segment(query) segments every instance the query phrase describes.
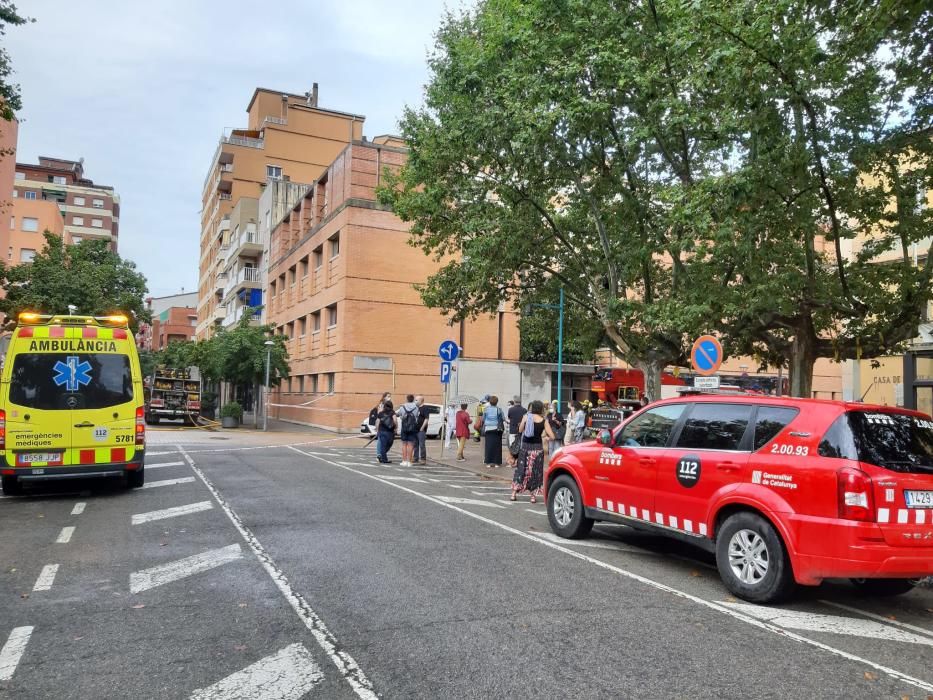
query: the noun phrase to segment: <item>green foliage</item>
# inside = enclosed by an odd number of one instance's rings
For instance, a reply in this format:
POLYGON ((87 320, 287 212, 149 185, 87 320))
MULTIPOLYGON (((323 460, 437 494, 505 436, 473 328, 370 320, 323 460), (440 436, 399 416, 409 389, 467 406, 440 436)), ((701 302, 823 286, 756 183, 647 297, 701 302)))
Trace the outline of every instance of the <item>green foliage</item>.
POLYGON ((220 414, 221 418, 235 418, 238 420, 242 420, 243 408, 237 401, 232 401, 225 404, 221 409, 220 414))
POLYGON ((162 364, 160 356, 160 353, 147 350, 140 350, 138 354, 143 378, 144 377, 151 377, 157 365, 162 364))
POLYGON ((210 339, 198 341, 172 342, 159 355, 159 363, 176 368, 197 366, 203 379, 208 382, 225 381, 235 384, 263 384, 265 379, 265 367, 267 352, 266 341, 272 341, 270 368, 270 386, 277 386, 290 372, 284 336, 273 335, 273 325, 257 326, 249 324, 253 313, 245 313, 237 326, 229 330, 220 330, 210 339))
MULTIPOLYGON (((11 121, 21 107, 20 85, 10 82, 13 72, 9 55, 6 49, 0 44, 0 118, 6 121, 11 121)), ((34 20, 20 15, 15 4, 9 0, 0 0, 0 39, 4 36, 7 25, 18 26, 34 20)))
POLYGON ((790 360, 795 394, 808 395, 815 357, 846 358, 887 352, 915 335, 921 310, 931 295, 931 259, 918 270, 906 251, 931 230, 930 208, 916 207, 919 193, 933 191, 933 85, 929 50, 933 16, 922 2, 839 3, 828 0, 728 0, 718 3, 678 0, 643 0, 622 5, 608 0, 482 0, 474 11, 447 15, 437 33, 423 108, 406 110, 400 126, 411 150, 405 167, 386 178, 379 197, 411 226, 411 242, 444 263, 420 290, 424 302, 459 318, 495 311, 504 300, 520 306, 559 282, 576 314, 591 319, 628 361, 656 375, 663 364, 685 361, 690 341, 702 331, 723 333, 728 354, 748 352, 776 364, 790 360), (878 239, 847 259, 848 242, 863 233, 878 239), (874 254, 892 247, 899 253, 890 266, 873 264, 874 254))
MULTIPOLYGON (((520 359, 524 361, 553 363, 558 359, 558 344, 559 310, 550 306, 557 304, 559 297, 559 290, 553 289, 541 294, 532 301, 528 299, 519 322, 520 338, 520 359), (544 308, 535 304, 548 304, 544 308)), ((601 326, 593 321, 575 305, 567 305, 565 309, 563 346, 563 362, 570 364, 588 364, 593 362, 596 349, 606 345, 607 339, 601 326)))
POLYGON ((45 231, 45 248, 36 254, 32 262, 0 268, 0 283, 6 295, 0 302, 0 310, 13 317, 25 309, 46 313, 68 313, 68 305, 74 305, 78 315, 102 315, 120 311, 129 317, 131 329, 135 331, 141 321, 149 321, 150 315, 143 302, 147 289, 145 277, 137 271, 134 263, 123 259, 111 250, 106 241, 86 240, 74 245, 63 245, 62 238, 45 231))

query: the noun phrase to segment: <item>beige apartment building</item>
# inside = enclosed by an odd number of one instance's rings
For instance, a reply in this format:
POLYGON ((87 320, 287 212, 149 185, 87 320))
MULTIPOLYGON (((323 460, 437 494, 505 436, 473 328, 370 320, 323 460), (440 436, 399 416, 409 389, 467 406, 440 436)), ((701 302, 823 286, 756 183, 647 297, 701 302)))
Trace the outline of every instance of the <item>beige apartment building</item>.
POLYGON ((63 223, 63 232, 66 243, 75 243, 88 239, 107 241, 114 252, 118 250, 119 233, 120 199, 111 186, 99 185, 84 176, 84 159, 76 161, 40 156, 38 164, 16 163, 13 197, 19 200, 48 202, 59 210, 63 223))
POLYGON ((345 431, 355 431, 383 391, 391 391, 399 401, 408 393, 424 394, 429 402, 441 402, 439 344, 448 339, 458 342, 467 360, 518 361, 519 337, 516 314, 503 308, 496 315, 453 326, 436 310, 425 308, 415 287, 440 267, 434 259, 408 244, 409 226, 377 202, 375 192, 385 168, 398 168, 408 155, 400 139, 378 136, 374 141, 356 140, 349 144, 272 229, 269 253, 268 320, 287 341, 292 376, 271 394, 270 415, 281 419, 345 431))
POLYGON ((318 104, 317 84, 307 94, 300 95, 259 88, 255 90, 246 110, 248 115, 246 127, 233 129, 222 135, 212 157, 202 191, 202 201, 197 322, 197 337, 206 338, 217 328, 234 323, 247 307, 262 305, 265 242, 260 235, 259 201, 271 181, 308 183, 315 181, 349 142, 362 137, 363 116, 322 108, 318 104))

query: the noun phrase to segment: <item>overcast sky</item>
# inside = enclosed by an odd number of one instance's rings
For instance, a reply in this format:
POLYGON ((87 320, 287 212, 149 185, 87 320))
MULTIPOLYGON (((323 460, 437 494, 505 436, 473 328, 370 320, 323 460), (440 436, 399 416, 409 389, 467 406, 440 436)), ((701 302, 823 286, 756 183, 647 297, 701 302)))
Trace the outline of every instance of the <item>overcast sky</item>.
POLYGON ((425 59, 444 8, 443 0, 329 0, 258 2, 191 0, 93 0, 85 2, 33 0, 18 2, 21 11, 36 19, 34 24, 9 28, 5 39, 23 98, 17 160, 34 163, 39 155, 85 160, 85 175, 98 183, 114 186, 121 199, 120 254, 135 261, 148 280, 150 293, 158 296, 197 289, 201 190, 209 162, 224 127, 246 126, 246 106, 256 86, 302 94, 318 81, 321 106, 366 115, 365 134, 397 133, 397 121, 405 104, 419 104, 427 75, 425 59))

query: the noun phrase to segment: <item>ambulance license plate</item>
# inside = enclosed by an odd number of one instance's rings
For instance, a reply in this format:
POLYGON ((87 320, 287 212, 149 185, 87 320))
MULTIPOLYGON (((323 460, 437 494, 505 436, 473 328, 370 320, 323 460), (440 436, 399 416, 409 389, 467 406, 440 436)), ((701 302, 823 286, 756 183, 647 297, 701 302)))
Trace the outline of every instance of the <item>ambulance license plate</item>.
POLYGON ((40 453, 18 453, 17 458, 18 464, 26 465, 30 464, 39 463, 57 462, 61 460, 61 453, 40 453))
POLYGON ((933 491, 929 490, 922 491, 912 490, 905 490, 906 505, 910 508, 933 508, 933 491))

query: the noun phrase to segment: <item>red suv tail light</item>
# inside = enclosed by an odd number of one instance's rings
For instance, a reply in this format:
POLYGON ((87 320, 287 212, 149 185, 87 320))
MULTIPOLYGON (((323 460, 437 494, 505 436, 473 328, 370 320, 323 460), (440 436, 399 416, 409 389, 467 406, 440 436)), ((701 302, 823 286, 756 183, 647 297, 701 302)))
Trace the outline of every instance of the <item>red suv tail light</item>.
POLYGON ((875 518, 875 512, 872 489, 872 481, 866 473, 856 469, 845 468, 837 472, 838 500, 839 517, 843 519, 868 522, 873 522, 875 518))
POLYGON ((0 449, 5 449, 5 422, 6 416, 4 410, 0 410, 0 449))
POLYGON ((135 437, 135 444, 138 446, 145 446, 145 427, 144 408, 142 407, 136 408, 135 437))

